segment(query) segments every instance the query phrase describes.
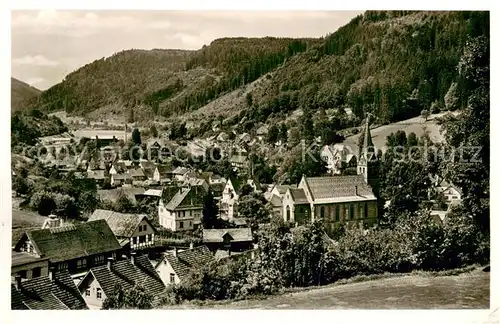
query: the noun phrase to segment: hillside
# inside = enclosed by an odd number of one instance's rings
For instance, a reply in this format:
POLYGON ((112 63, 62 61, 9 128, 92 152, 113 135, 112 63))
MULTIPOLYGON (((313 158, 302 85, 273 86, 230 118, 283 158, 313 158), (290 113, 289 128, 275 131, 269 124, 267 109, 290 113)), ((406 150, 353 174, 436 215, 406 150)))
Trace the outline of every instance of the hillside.
POLYGON ((17 79, 11 77, 11 107, 12 111, 17 110, 23 107, 23 103, 31 99, 37 97, 43 92, 17 79))
POLYGON ((285 58, 307 49, 307 44, 315 40, 302 40, 278 38, 235 38, 217 40, 197 51, 171 50, 127 50, 93 62, 68 75, 62 82, 52 87, 43 93, 39 102, 32 101, 30 107, 46 112, 62 110, 75 115, 87 115, 98 110, 103 113, 120 111, 130 119, 149 120, 157 114, 165 117, 194 110, 206 104, 224 93, 235 89, 246 83, 253 81, 265 73, 270 71, 283 62, 285 58))
POLYGON ((358 124, 369 111, 381 125, 418 116, 422 109, 429 109, 432 103, 441 107, 445 106, 444 98, 451 88, 458 99, 453 109, 463 106, 467 95, 463 82, 458 78, 457 64, 466 40, 470 37, 489 34, 489 14, 484 12, 429 12, 399 11, 383 12, 367 11, 333 33, 319 39, 266 38, 221 38, 196 51, 168 50, 127 50, 93 62, 68 75, 63 81, 44 92, 38 102, 32 101, 30 107, 46 112, 65 110, 68 114, 101 118, 107 115, 120 116, 128 120, 149 121, 185 115, 184 119, 194 119, 210 122, 220 115, 228 117, 239 115, 227 122, 229 127, 245 117, 250 127, 263 123, 280 124, 291 112, 301 108, 311 109, 312 114, 322 109, 343 111, 350 110, 353 114, 349 125, 358 124))

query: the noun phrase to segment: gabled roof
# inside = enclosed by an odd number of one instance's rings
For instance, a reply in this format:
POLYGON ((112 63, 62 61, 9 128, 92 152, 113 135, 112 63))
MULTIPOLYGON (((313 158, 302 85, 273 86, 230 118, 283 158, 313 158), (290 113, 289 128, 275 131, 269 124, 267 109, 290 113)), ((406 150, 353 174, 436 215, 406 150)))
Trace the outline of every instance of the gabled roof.
POLYGON ((146 196, 158 197, 158 198, 162 197, 162 194, 163 190, 161 189, 148 189, 141 195, 146 196))
POLYGON ((287 189, 291 188, 292 189, 297 187, 294 185, 276 185, 275 187, 279 193, 280 195, 284 195, 286 193, 287 189))
POLYGON ((45 258, 40 258, 31 254, 27 252, 20 252, 12 251, 11 254, 11 266, 15 266, 22 265, 39 262, 42 261, 47 261, 47 259, 45 258))
POLYGON ((179 208, 186 207, 203 207, 203 199, 205 192, 201 188, 197 187, 191 188, 181 188, 172 198, 165 207, 168 210, 172 211, 179 208))
POLYGON ((27 280, 21 283, 21 289, 17 290, 14 284, 11 284, 11 309, 16 310, 22 309, 45 310, 56 310, 71 309, 73 310, 88 309, 85 302, 73 281, 68 271, 64 270, 53 273, 54 279, 52 282, 48 276, 44 276, 27 280))
POLYGON ((122 196, 125 196, 132 201, 136 201, 136 195, 140 195, 144 193, 146 189, 139 187, 120 187, 122 188, 108 189, 102 189, 98 190, 98 195, 100 199, 115 202, 122 196))
POLYGON ((245 183, 244 180, 236 177, 231 177, 226 184, 227 185, 228 185, 230 181, 232 186, 233 187, 235 192, 238 193, 242 185, 245 183))
POLYGON ((268 127, 265 125, 264 125, 260 127, 256 130, 256 134, 259 135, 263 135, 268 133, 268 127))
POLYGON ((85 277, 80 282, 78 286, 81 289, 86 287, 88 276, 93 276, 97 281, 106 295, 109 296, 113 294, 115 284, 119 284, 125 289, 130 289, 136 285, 140 285, 144 286, 145 290, 154 295, 161 293, 165 288, 165 286, 146 255, 136 256, 134 265, 129 259, 114 261, 111 265, 111 270, 107 268, 107 265, 91 268, 85 277))
POLYGON ((112 175, 112 176, 114 180, 124 180, 131 179, 131 175, 128 173, 119 173, 112 175))
POLYGON ((290 194, 295 204, 308 204, 309 202, 303 189, 293 188, 289 188, 290 194))
POLYGON ((166 165, 157 165, 156 168, 158 171, 161 177, 168 177, 172 175, 172 169, 170 166, 166 165))
POLYGON ((170 186, 165 186, 164 188, 163 186, 161 199, 162 199, 164 204, 167 204, 180 190, 180 188, 176 186, 172 185, 170 186))
POLYGON ((281 207, 283 206, 282 199, 279 197, 273 194, 269 200, 269 203, 274 207, 281 207))
POLYGON ((145 177, 145 175, 144 170, 140 168, 135 168, 137 169, 130 169, 128 172, 131 177, 145 177))
POLYGON ((188 171, 189 173, 189 169, 188 169, 184 167, 179 167, 175 168, 172 172, 172 174, 177 175, 183 175, 187 173, 188 171))
POLYGON ((178 277, 182 280, 186 278, 193 269, 198 269, 215 260, 214 257, 207 247, 206 245, 195 247, 195 248, 177 252, 177 256, 174 256, 173 253, 166 253, 162 259, 158 262, 157 267, 166 259, 172 267, 178 277))
POLYGON ((253 241, 252 232, 251 228, 229 228, 225 229, 203 229, 203 243, 222 243, 224 240, 224 236, 229 235, 231 242, 249 242, 253 241))
POLYGON ((363 175, 353 175, 351 176, 340 176, 318 177, 304 177, 305 182, 310 191, 312 197, 315 202, 319 200, 338 198, 355 198, 376 199, 371 188, 364 180, 363 175))
POLYGON ((59 262, 117 250, 120 249, 120 245, 112 231, 105 220, 98 220, 74 225, 66 225, 62 227, 34 230, 27 231, 16 245, 16 251, 19 244, 24 241, 25 237, 29 238, 33 244, 38 254, 42 257, 47 257, 52 262, 59 262))
POLYGON ((103 180, 105 177, 105 171, 103 170, 93 170, 87 173, 88 178, 90 178, 98 180, 103 180))
POLYGON ((150 161, 146 161, 148 160, 144 161, 141 161, 140 163, 140 167, 145 170, 149 170, 154 171, 155 167, 155 163, 150 161))
POLYGON ((116 237, 131 237, 136 230, 141 221, 145 219, 149 222, 149 221, 146 215, 132 214, 128 214, 120 213, 108 210, 97 209, 90 217, 88 221, 104 220, 106 221, 116 237))

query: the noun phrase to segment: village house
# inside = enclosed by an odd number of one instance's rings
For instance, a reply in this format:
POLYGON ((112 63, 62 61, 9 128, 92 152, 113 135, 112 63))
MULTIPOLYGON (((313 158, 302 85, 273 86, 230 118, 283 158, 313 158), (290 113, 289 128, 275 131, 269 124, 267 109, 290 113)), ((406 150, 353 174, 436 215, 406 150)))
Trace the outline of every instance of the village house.
POLYGON ((52 266, 58 270, 68 270, 73 277, 77 277, 81 273, 96 265, 103 264, 106 258, 120 253, 121 247, 115 236, 105 220, 99 220, 90 222, 75 224, 67 224, 64 226, 52 228, 27 230, 21 237, 15 245, 13 250, 16 252, 22 252, 38 258, 47 258, 49 261, 49 267, 52 266))
POLYGON ((132 178, 129 173, 118 173, 114 174, 111 174, 110 178, 110 182, 111 186, 117 187, 118 186, 128 185, 132 185, 133 181, 132 178))
POLYGON ((203 229, 203 242, 211 251, 222 250, 226 250, 235 252, 247 250, 251 249, 253 245, 253 239, 252 232, 251 228, 247 227, 248 228, 238 228, 216 229, 203 229))
POLYGON ((155 269, 161 279, 166 286, 173 284, 178 284, 185 280, 194 269, 198 269, 206 265, 215 260, 213 255, 210 251, 207 246, 202 246, 194 247, 191 245, 189 249, 183 250, 178 250, 175 247, 173 251, 166 252, 156 265, 155 269))
POLYGON ((250 134, 246 133, 243 133, 237 136, 237 143, 240 144, 245 143, 249 143, 251 141, 251 137, 250 134))
POLYGON ((21 252, 11 251, 11 276, 14 277, 18 276, 22 280, 26 280, 43 276, 48 276, 49 264, 48 258, 41 258, 32 254, 28 252, 21 252))
POLYGON ((97 209, 90 217, 88 221, 90 222, 100 220, 105 220, 123 248, 127 250, 133 250, 144 249, 155 245, 155 236, 156 230, 149 220, 147 215, 133 214, 128 214, 120 213, 108 210, 97 209))
POLYGON ((435 186, 435 191, 437 195, 441 195, 444 199, 444 201, 448 204, 458 203, 461 201, 462 197, 462 191, 459 187, 444 180, 439 181, 438 179, 439 183, 435 186))
POLYGON ((197 187, 198 187, 202 189, 206 192, 208 191, 210 187, 207 181, 203 179, 199 178, 190 178, 186 179, 182 185, 182 186, 187 187, 192 187, 190 188, 197 187))
POLYGON ((352 176, 344 176, 318 177, 310 178, 303 176, 299 184, 297 189, 288 189, 283 200, 283 212, 284 220, 288 222, 296 223, 300 225, 319 219, 323 219, 328 229, 332 229, 336 224, 343 223, 357 223, 367 225, 371 225, 375 223, 377 219, 377 200, 373 193, 371 188, 365 181, 362 175, 356 175, 352 176))
POLYGON ((268 131, 268 127, 267 125, 263 125, 257 129, 256 132, 257 139, 260 141, 262 141, 267 137, 268 131))
POLYGON ((133 168, 135 169, 130 169, 128 172, 129 175, 132 179, 132 183, 135 185, 142 185, 143 181, 145 181, 147 178, 142 168, 133 168))
POLYGON ((341 173, 343 169, 348 168, 355 168, 357 164, 357 160, 355 155, 352 151, 347 145, 341 144, 336 144, 334 145, 325 145, 322 149, 320 153, 321 158, 327 163, 327 168, 329 173, 333 175, 341 173))
POLYGON ((229 161, 231 164, 234 170, 240 170, 247 169, 248 167, 248 159, 246 155, 236 154, 235 154, 230 157, 229 161))
POLYGON ((175 231, 182 231, 196 229, 201 223, 205 191, 197 187, 191 188, 180 188, 174 196, 170 200, 160 199, 158 215, 159 215, 159 222, 162 227, 175 231))
POLYGON ((186 175, 189 171, 189 169, 182 167, 176 167, 172 172, 172 174, 176 181, 180 182, 184 182, 186 178, 186 175))
POLYGON ((221 132, 216 138, 217 141, 220 142, 225 142, 229 140, 229 135, 225 132, 221 132))
POLYGON ((19 276, 14 276, 14 281, 11 285, 11 310, 79 310, 88 309, 84 300, 80 294, 68 271, 64 270, 55 272, 52 270, 45 275, 23 281, 19 276))
POLYGON ((222 195, 220 213, 229 219, 232 219, 235 214, 236 205, 239 198, 239 192, 241 184, 241 180, 237 178, 230 178, 226 183, 223 190, 222 195))
POLYGON ((161 165, 157 165, 153 173, 153 181, 155 181, 159 183, 163 183, 168 182, 172 179, 172 170, 169 166, 161 165))
POLYGON ((132 252, 129 259, 125 258, 121 260, 108 259, 106 265, 91 268, 85 275, 79 283, 78 286, 79 293, 83 298, 87 306, 91 309, 101 309, 106 298, 112 295, 116 284, 120 285, 124 290, 133 288, 136 285, 142 285, 147 292, 155 296, 161 293, 165 289, 165 285, 162 281, 149 260, 146 255, 137 256, 132 252))
POLYGON ((296 186, 294 185, 275 185, 271 190, 271 192, 270 193, 277 196, 281 199, 282 199, 286 192, 289 188, 296 188, 296 186))
POLYGON ((283 203, 282 198, 274 194, 273 193, 268 201, 268 204, 271 210, 273 216, 282 218, 283 216, 283 203))

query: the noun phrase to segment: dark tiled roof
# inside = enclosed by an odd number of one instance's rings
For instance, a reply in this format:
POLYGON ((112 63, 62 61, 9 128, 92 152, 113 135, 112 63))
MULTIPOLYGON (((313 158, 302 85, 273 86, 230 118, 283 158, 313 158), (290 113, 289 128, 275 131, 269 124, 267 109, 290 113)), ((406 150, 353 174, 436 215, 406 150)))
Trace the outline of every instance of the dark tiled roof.
MULTIPOLYGON (((185 279, 189 274, 192 269, 200 268, 210 262, 215 260, 214 257, 207 247, 203 245, 204 246, 199 246, 192 249, 177 252, 176 258, 172 253, 167 253, 163 256, 169 263, 172 267, 177 275, 181 280, 185 279)), ((162 259, 159 264, 164 261, 162 259)))
POLYGON ((172 175, 172 170, 170 166, 162 165, 158 165, 157 167, 158 171, 162 177, 167 177, 172 175))
POLYGON ((20 252, 12 251, 11 260, 12 261, 11 265, 14 266, 25 264, 26 264, 43 261, 47 259, 43 258, 40 258, 26 252, 20 252))
POLYGON ((154 171, 155 167, 155 166, 154 162, 148 161, 141 161, 140 164, 141 168, 145 170, 147 169, 153 171, 154 171))
POLYGON ((176 186, 166 186, 162 188, 162 194, 161 198, 164 202, 166 204, 179 192, 180 188, 176 186))
POLYGON ((299 189, 293 188, 288 190, 290 190, 290 192, 291 196, 295 204, 304 204, 309 203, 309 202, 303 189, 299 189))
POLYGON ((144 170, 140 168, 135 168, 137 169, 130 169, 128 172, 131 177, 145 177, 145 175, 144 170))
POLYGON ((314 200, 318 199, 342 197, 356 196, 356 185, 357 187, 357 196, 374 196, 371 188, 364 180, 363 175, 354 175, 352 176, 337 176, 304 178, 314 200))
POLYGON ((177 192, 177 193, 168 203, 165 207, 168 210, 174 210, 178 208, 185 207, 202 207, 203 205, 204 190, 202 188, 195 187, 191 188, 183 188, 177 192))
POLYGON ((99 220, 75 225, 67 225, 62 227, 27 231, 26 234, 34 245, 38 253, 43 257, 48 257, 51 262, 55 262, 64 261, 91 255, 103 253, 120 249, 120 245, 112 231, 105 220, 99 220))
POLYGON ((189 169, 182 167, 178 167, 171 172, 174 174, 179 175, 183 175, 189 172, 189 169))
POLYGON ((270 200, 269 199, 270 204, 274 207, 282 207, 283 205, 281 198, 273 194, 270 200))
POLYGON ((275 187, 279 193, 279 194, 284 195, 289 188, 291 189, 296 188, 296 186, 290 185, 276 185, 276 187, 275 187))
POLYGON ((131 237, 137 228, 140 222, 145 218, 147 219, 147 215, 133 214, 127 214, 106 210, 98 209, 92 214, 88 221, 93 221, 102 219, 106 221, 113 232, 117 237, 131 237))
POLYGON ((12 309, 20 309, 55 310, 70 309, 74 310, 87 309, 85 302, 79 292, 67 270, 54 272, 54 281, 50 281, 49 277, 40 277, 28 280, 21 283, 21 291, 17 290, 13 284, 11 286, 11 305, 12 309))
MULTIPOLYGON (((116 261, 111 265, 111 271, 105 266, 96 267, 91 269, 90 272, 99 283, 105 294, 109 296, 113 293, 115 284, 119 284, 125 289, 129 289, 136 285, 142 285, 149 292, 154 295, 162 292, 165 288, 165 286, 156 272, 146 255, 142 255, 135 258, 135 265, 127 259, 116 261)), ((79 287, 85 284, 86 280, 84 278, 79 285, 79 287)))
POLYGON ((230 228, 226 229, 203 229, 203 243, 221 243, 225 240, 223 239, 225 235, 229 235, 231 238, 230 240, 233 242, 247 242, 253 240, 251 228, 230 228))

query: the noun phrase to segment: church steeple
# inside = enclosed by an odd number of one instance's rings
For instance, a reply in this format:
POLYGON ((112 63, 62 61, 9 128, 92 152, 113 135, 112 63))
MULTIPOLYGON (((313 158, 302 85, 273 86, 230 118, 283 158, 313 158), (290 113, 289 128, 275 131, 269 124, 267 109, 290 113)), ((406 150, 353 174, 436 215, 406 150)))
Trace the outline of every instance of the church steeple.
POLYGON ((360 149, 358 156, 357 167, 357 175, 363 175, 365 182, 368 183, 369 177, 369 162, 374 158, 375 152, 374 144, 373 143, 369 125, 369 121, 370 115, 368 114, 366 119, 366 123, 364 131, 364 135, 363 144, 360 149))

